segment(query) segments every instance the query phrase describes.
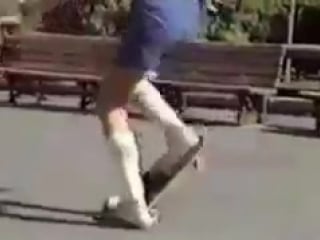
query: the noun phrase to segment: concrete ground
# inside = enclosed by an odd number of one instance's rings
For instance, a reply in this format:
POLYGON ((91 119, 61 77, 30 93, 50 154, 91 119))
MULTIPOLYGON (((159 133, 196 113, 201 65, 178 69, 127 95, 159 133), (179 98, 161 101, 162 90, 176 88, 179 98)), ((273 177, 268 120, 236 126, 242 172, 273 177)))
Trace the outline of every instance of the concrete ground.
MULTIPOLYGON (((207 142, 204 154, 207 159, 206 170, 202 173, 197 173, 190 168, 179 178, 159 204, 162 215, 161 224, 146 232, 109 226, 99 227, 92 222, 88 213, 99 209, 104 197, 117 192, 122 185, 114 163, 110 157, 100 130, 100 125, 93 116, 76 114, 44 112, 37 110, 28 110, 0 108, 0 200, 8 212, 0 216, 0 240, 26 240, 143 239, 162 239, 267 240, 320 240, 320 173, 320 140, 309 134, 281 134, 264 130, 257 126, 251 127, 213 126, 208 128, 207 142)), ((158 128, 144 122, 136 120, 132 122, 143 134, 145 166, 149 166, 165 149, 161 132, 158 128)))

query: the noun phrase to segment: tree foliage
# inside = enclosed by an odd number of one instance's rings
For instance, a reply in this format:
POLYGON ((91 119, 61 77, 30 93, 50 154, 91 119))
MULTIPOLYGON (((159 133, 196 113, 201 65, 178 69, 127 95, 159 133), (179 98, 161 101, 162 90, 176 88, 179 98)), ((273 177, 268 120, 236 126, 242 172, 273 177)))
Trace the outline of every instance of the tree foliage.
MULTIPOLYGON (((26 14, 23 18, 23 24, 31 28, 49 32, 79 34, 88 34, 117 36, 126 30, 127 26, 131 0, 25 0, 27 3, 26 14)), ((241 3, 238 13, 232 8, 225 6, 220 9, 218 22, 209 21, 209 26, 203 26, 207 34, 203 34, 210 40, 215 41, 222 41, 242 43, 249 42, 263 42, 267 41, 276 42, 282 42, 286 40, 288 6, 291 0, 239 0, 241 3)), ((305 29, 311 29, 312 22, 319 22, 319 10, 314 10, 314 8, 307 8, 306 10, 299 12, 299 20, 298 27, 305 29)), ((4 0, 0 2, 0 14, 11 14, 12 10, 17 8, 12 0, 4 0)), ((320 0, 296 0, 298 4, 303 4, 320 7, 320 0)), ((298 33, 302 36, 310 36, 299 29, 298 33)), ((314 35, 314 31, 310 30, 311 36, 314 35)))

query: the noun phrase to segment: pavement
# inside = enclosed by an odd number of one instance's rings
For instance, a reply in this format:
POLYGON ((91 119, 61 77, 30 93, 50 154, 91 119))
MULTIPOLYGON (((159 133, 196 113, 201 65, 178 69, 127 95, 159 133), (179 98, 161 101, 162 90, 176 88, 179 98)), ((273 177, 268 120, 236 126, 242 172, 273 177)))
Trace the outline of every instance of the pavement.
MULTIPOLYGON (((168 191, 166 195, 159 203, 162 219, 161 223, 148 231, 134 230, 112 225, 98 226, 90 219, 90 213, 98 210, 106 197, 121 190, 121 175, 117 174, 116 162, 111 159, 107 146, 102 136, 99 122, 91 115, 82 115, 74 113, 48 112, 37 110, 0 108, 0 198, 1 206, 7 210, 0 217, 0 240, 35 240, 134 239, 156 239, 247 240, 320 240, 320 192, 319 188, 320 176, 320 157, 319 139, 311 134, 309 130, 298 131, 299 135, 292 132, 283 133, 264 129, 260 127, 208 126, 205 151, 206 167, 203 172, 196 172, 190 166, 168 191)), ((156 126, 141 120, 133 120, 132 123, 142 134, 144 162, 146 168, 166 150, 161 130, 156 126)), ((286 124, 288 120, 280 120, 286 124)))

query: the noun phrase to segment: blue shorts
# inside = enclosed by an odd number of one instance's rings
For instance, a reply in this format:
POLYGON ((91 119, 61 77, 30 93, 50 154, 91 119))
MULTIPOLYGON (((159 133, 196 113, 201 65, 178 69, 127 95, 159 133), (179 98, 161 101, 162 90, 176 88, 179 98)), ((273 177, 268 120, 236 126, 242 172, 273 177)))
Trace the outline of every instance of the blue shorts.
POLYGON ((200 9, 199 0, 133 0, 132 7, 129 19, 129 26, 127 32, 123 37, 121 46, 118 53, 117 64, 123 67, 144 71, 156 71, 160 65, 160 61, 163 54, 167 52, 179 42, 184 41, 191 41, 197 38, 200 28, 200 9))

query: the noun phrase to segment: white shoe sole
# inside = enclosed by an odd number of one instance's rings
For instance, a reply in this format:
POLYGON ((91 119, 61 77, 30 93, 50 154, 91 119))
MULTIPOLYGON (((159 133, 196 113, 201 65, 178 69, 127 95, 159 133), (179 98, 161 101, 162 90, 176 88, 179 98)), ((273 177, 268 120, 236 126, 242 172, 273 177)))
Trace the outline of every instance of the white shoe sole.
POLYGON ((119 198, 115 197, 110 197, 105 203, 101 212, 99 216, 94 219, 97 221, 101 221, 112 218, 119 219, 124 221, 138 228, 143 229, 148 229, 153 226, 159 223, 160 215, 158 210, 154 209, 150 209, 145 210, 138 206, 137 203, 131 201, 123 202, 119 198))

